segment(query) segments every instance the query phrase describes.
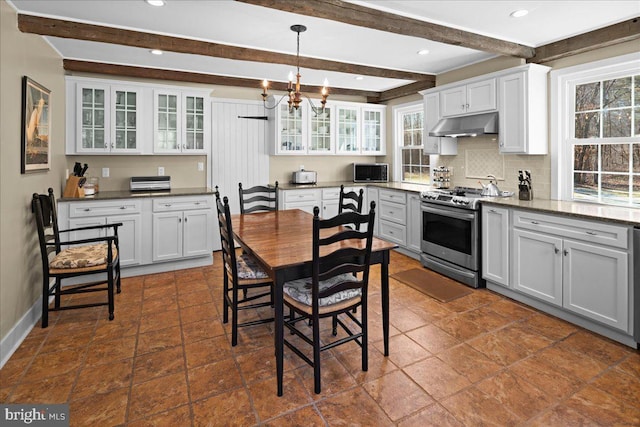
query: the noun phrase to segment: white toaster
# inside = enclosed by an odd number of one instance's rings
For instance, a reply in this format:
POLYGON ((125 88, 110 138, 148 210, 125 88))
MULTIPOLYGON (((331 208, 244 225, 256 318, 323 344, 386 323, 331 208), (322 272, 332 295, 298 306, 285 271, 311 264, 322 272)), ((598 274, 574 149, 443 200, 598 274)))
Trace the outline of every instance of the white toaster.
POLYGON ((300 171, 296 171, 292 173, 292 177, 291 182, 293 184, 315 184, 317 181, 317 172, 313 171, 308 171, 302 170, 300 171))

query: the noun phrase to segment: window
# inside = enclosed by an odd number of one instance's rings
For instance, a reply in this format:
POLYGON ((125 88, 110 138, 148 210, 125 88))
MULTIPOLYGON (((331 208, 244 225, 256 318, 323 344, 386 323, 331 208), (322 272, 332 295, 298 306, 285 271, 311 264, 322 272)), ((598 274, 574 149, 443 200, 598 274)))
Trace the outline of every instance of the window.
POLYGON ((422 102, 418 103, 399 106, 395 108, 394 120, 396 140, 396 159, 395 163, 396 179, 402 182, 425 184, 430 184, 430 174, 429 155, 424 153, 422 140, 424 108, 422 102))
POLYGON ((574 73, 559 71, 560 76, 556 82, 559 89, 561 110, 558 137, 558 155, 554 162, 558 172, 558 192, 565 200, 589 201, 608 204, 620 204, 640 207, 640 77, 637 58, 635 61, 615 63, 601 67, 595 66, 574 73))

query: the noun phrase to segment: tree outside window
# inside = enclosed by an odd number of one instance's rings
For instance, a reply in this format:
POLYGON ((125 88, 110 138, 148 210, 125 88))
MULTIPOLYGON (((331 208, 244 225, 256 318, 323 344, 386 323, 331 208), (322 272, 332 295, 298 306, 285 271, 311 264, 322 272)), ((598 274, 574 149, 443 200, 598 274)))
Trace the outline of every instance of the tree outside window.
POLYGON ((417 105, 400 110, 396 116, 396 129, 398 153, 400 159, 399 164, 401 172, 401 181, 411 183, 426 184, 430 184, 430 174, 429 155, 424 154, 422 139, 424 118, 424 113, 422 103, 417 105))

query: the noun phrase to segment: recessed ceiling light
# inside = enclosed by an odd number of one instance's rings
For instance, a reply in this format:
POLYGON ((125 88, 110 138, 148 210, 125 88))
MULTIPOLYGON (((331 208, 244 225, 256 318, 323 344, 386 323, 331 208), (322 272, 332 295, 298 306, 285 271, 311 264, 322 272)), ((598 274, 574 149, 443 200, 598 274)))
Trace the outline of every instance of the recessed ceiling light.
POLYGON ((152 49, 154 50, 150 50, 150 54, 151 53, 154 55, 162 55, 163 53, 163 51, 158 49, 152 49))
POLYGON ((509 15, 514 18, 518 18, 526 16, 529 12, 528 10, 522 9, 523 10, 518 10, 514 11, 509 15))
POLYGON ((355 80, 364 80, 364 77, 362 76, 357 76, 356 75, 355 80))
POLYGON ((418 55, 426 55, 430 53, 431 52, 427 49, 422 49, 417 52, 418 55))
POLYGON ((165 5, 165 1, 163 0, 145 0, 149 5, 158 7, 163 6, 165 5))

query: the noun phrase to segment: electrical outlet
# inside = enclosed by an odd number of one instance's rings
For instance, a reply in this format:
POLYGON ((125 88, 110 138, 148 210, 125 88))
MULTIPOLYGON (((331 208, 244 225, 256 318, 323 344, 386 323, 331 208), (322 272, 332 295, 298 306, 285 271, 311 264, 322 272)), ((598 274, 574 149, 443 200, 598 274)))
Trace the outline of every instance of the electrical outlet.
POLYGON ((164 167, 160 166, 158 168, 158 176, 163 176, 165 175, 165 171, 164 167))
POLYGON ((110 172, 109 168, 102 168, 102 178, 108 178, 110 176, 110 172))
POLYGON ((300 171, 304 171, 304 165, 299 165, 299 169, 300 171))
POLYGON ((204 163, 202 162, 198 162, 197 165, 197 170, 200 171, 204 171, 204 163))

